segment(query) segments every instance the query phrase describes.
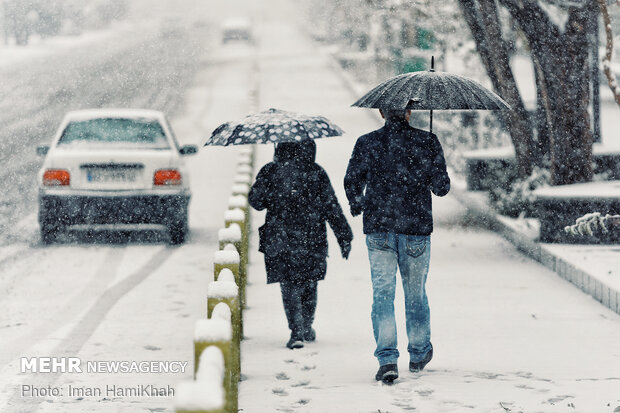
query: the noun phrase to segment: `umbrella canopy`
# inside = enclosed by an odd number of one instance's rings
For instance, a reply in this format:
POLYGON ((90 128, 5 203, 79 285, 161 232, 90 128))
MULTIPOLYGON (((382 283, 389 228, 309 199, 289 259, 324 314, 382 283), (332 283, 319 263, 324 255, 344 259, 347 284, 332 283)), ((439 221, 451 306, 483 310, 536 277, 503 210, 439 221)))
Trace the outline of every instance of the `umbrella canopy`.
POLYGON ((402 74, 387 80, 375 87, 351 106, 374 108, 425 110, 502 110, 510 108, 502 98, 478 83, 462 76, 445 72, 438 72, 431 70, 402 74))
POLYGON ((343 130, 322 116, 309 116, 271 108, 265 111, 249 115, 239 122, 228 122, 221 125, 213 131, 211 136, 207 140, 204 146, 217 145, 223 146, 267 143, 296 142, 306 139, 315 139, 343 135, 343 130))

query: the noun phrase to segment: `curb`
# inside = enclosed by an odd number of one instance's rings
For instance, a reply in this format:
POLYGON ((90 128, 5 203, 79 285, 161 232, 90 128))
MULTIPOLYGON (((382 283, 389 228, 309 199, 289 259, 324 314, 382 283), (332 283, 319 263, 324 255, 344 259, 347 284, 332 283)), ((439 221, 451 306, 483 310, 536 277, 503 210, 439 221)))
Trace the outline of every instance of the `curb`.
POLYGON ((614 312, 620 315, 620 292, 608 285, 602 282, 593 275, 577 267, 551 251, 542 244, 524 234, 517 231, 506 223, 487 203, 478 199, 470 192, 463 188, 452 186, 450 193, 454 195, 456 199, 464 205, 471 214, 487 223, 493 231, 498 233, 518 249, 522 253, 540 263, 574 285, 583 292, 591 296, 600 303, 614 312))

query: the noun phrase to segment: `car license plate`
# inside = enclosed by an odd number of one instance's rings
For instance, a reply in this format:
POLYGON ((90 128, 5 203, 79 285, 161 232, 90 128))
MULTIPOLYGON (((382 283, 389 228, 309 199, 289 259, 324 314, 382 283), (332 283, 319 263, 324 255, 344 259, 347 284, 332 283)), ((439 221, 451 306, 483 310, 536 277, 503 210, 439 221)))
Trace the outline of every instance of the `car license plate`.
POLYGON ((97 183, 127 183, 136 181, 136 171, 128 169, 92 169, 87 172, 87 178, 88 182, 97 183))

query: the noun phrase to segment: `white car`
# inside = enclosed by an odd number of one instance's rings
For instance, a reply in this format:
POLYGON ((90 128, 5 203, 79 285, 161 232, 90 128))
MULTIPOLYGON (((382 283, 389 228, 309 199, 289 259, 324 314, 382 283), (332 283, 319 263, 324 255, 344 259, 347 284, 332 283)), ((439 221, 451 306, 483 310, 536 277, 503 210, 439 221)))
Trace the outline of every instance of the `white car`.
POLYGON ((71 225, 126 224, 156 224, 165 226, 170 234, 170 243, 177 244, 184 242, 188 226, 188 206, 190 199, 189 178, 182 156, 197 153, 197 146, 189 145, 180 147, 164 114, 157 111, 129 109, 95 109, 69 112, 62 122, 51 145, 37 147, 37 153, 46 156, 39 174, 39 220, 42 242, 48 243, 55 239, 56 234, 71 225))
POLYGON ((240 41, 250 43, 254 43, 254 38, 252 32, 252 25, 250 21, 244 18, 231 18, 226 20, 222 24, 222 42, 225 43, 232 41, 240 41))

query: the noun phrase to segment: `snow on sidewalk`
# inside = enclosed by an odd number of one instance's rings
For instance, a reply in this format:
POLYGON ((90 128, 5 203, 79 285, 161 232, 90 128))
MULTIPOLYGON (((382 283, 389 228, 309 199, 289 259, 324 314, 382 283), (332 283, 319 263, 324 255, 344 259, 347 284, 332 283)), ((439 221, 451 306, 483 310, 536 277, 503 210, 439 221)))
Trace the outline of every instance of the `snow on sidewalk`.
MULTIPOLYGON (((357 97, 351 95, 331 67, 329 58, 321 55, 305 36, 277 14, 290 13, 291 3, 279 2, 260 29, 261 54, 272 56, 259 62, 261 105, 326 116, 347 131, 346 136, 319 140, 317 161, 327 171, 355 234, 351 258, 344 262, 331 231, 327 278, 319 284, 316 320, 317 341, 298 351, 285 348, 289 336, 278 284, 267 285, 262 254, 257 252, 257 229, 264 221, 264 213, 254 213, 248 288, 248 307, 244 314, 245 339, 242 343, 242 372, 244 379, 240 386, 240 408, 247 412, 464 412, 538 411, 543 412, 613 412, 620 404, 620 318, 542 266, 522 256, 501 236, 467 225, 465 209, 452 197, 434 198, 435 230, 432 237, 432 254, 428 285, 435 358, 421 374, 408 372, 402 288, 397 289, 396 309, 399 337, 400 377, 392 387, 373 381, 377 368, 370 316, 372 298, 368 260, 360 217, 351 219, 341 183, 356 137, 377 127, 376 117, 364 110, 348 107, 357 97), (287 53, 307 56, 288 60, 287 53)), ((272 159, 273 147, 258 146, 256 169, 272 159)))
POLYGON ((412 410, 434 412, 491 411, 532 411, 555 412, 610 412, 620 405, 620 318, 540 265, 522 257, 510 244, 495 234, 461 226, 464 210, 455 200, 448 198, 436 208, 437 228, 433 235, 431 267, 428 284, 435 357, 423 373, 408 373, 402 290, 398 289, 396 308, 399 329, 400 369, 401 376, 394 386, 385 386, 374 381, 377 364, 372 354, 374 347, 370 318, 371 292, 369 271, 359 220, 353 221, 356 238, 350 260, 344 263, 332 247, 326 280, 320 283, 316 323, 317 341, 300 350, 292 351, 284 347, 288 332, 277 285, 266 285, 261 254, 255 253, 252 258, 245 325, 246 339, 243 343, 243 374, 247 379, 241 383, 241 408, 254 412, 293 411, 316 412, 404 412, 412 410))

